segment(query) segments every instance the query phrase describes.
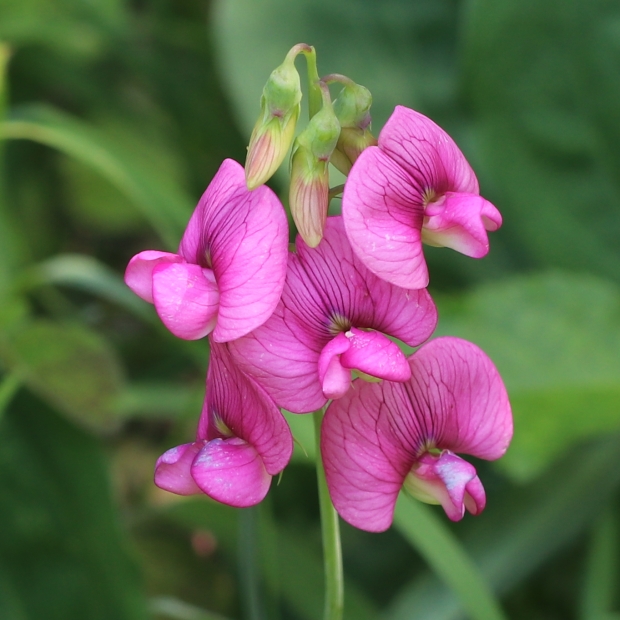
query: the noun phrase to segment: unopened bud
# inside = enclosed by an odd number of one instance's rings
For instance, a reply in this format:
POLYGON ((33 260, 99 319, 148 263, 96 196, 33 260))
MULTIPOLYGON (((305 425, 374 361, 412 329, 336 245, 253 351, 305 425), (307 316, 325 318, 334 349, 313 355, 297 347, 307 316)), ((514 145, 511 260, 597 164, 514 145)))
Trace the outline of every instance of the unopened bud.
POLYGON ((322 238, 329 202, 329 176, 328 163, 337 143, 340 131, 340 126, 330 104, 325 106, 311 119, 307 127, 298 137, 295 143, 291 161, 291 178, 289 198, 289 207, 299 233, 309 247, 316 247, 322 238))
POLYGON ((338 143, 331 159, 334 166, 344 174, 348 174, 353 164, 365 148, 376 145, 377 141, 370 131, 372 95, 368 89, 341 76, 333 76, 347 80, 342 90, 334 104, 334 110, 342 128, 338 143))
POLYGON ((252 132, 245 166, 247 187, 251 190, 265 183, 276 171, 284 159, 293 141, 296 125, 300 112, 300 103, 302 95, 299 75, 294 64, 295 58, 301 47, 296 45, 287 55, 284 62, 272 72, 263 90, 261 101, 261 113, 252 132))

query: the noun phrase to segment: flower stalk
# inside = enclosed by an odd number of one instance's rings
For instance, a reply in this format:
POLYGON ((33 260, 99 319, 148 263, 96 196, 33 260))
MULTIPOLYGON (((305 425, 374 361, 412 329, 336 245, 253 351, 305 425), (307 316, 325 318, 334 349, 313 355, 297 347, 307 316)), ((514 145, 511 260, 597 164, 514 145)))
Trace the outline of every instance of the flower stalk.
POLYGON ((344 606, 344 589, 342 556, 338 515, 332 503, 327 486, 323 464, 320 456, 321 426, 324 415, 324 408, 313 413, 317 451, 317 458, 316 462, 321 519, 325 576, 325 597, 324 620, 342 620, 344 606))

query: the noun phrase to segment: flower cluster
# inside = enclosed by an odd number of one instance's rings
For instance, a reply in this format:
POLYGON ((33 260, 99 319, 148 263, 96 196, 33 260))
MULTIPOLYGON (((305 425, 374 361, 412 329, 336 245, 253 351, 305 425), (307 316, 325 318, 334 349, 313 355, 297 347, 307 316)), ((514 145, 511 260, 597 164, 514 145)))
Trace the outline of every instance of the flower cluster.
POLYGON ((283 471, 292 454, 293 438, 280 408, 302 415, 326 407, 321 433, 321 453, 330 494, 337 511, 347 522, 370 532, 389 528, 400 488, 423 501, 442 505, 450 520, 460 520, 466 510, 477 515, 485 506, 485 492, 473 466, 456 453, 492 460, 504 454, 512 435, 511 410, 503 383, 491 360, 475 345, 453 337, 428 340, 437 325, 437 310, 426 288, 429 279, 421 243, 446 246, 478 259, 489 251, 487 233, 501 226, 501 216, 493 205, 480 196, 474 172, 452 139, 429 118, 399 105, 376 139, 370 132, 370 92, 341 75, 312 81, 314 50, 302 44, 294 47, 268 81, 261 102, 262 112, 251 138, 246 167, 226 159, 197 205, 176 254, 150 250, 139 253, 128 264, 125 280, 134 292, 153 305, 169 331, 183 339, 209 338, 211 354, 204 404, 195 441, 170 449, 156 462, 155 483, 162 488, 183 495, 202 493, 233 506, 251 506, 264 499, 273 476, 283 471), (293 59, 302 52, 310 61, 312 121, 293 144, 290 208, 300 234, 293 250, 288 250, 288 227, 284 207, 264 182, 275 172, 292 144, 301 94, 293 59), (328 216, 330 161, 348 175, 342 194, 342 216, 328 216), (327 85, 338 81, 344 88, 333 104, 327 85), (407 358, 398 343, 420 348, 407 358))

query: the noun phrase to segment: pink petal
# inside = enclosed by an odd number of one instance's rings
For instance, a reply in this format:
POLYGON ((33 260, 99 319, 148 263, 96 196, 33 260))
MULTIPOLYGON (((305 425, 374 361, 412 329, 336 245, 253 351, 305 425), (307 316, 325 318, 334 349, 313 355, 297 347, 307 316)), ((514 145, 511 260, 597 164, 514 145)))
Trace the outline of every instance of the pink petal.
POLYGON ((152 281, 153 269, 157 266, 164 263, 181 263, 186 261, 179 255, 166 252, 148 250, 141 252, 133 257, 130 261, 125 272, 125 282, 133 292, 146 301, 153 304, 152 281))
POLYGON ((236 507, 246 507, 254 505, 262 501, 268 492, 272 477, 267 473, 262 460, 255 448, 237 437, 228 440, 214 439, 206 443, 195 459, 191 467, 191 474, 197 485, 202 491, 217 501, 236 507))
POLYGON ((395 503, 405 477, 411 465, 411 458, 404 449, 402 459, 395 458, 393 454, 400 449, 398 442, 378 417, 383 405, 379 385, 356 380, 353 388, 341 399, 331 403, 324 417, 321 434, 321 449, 329 491, 336 510, 345 521, 361 529, 376 532, 387 530, 392 522, 395 503))
POLYGON ((424 436, 417 439, 410 437, 413 443, 432 438, 437 447, 490 460, 496 459, 503 455, 512 437, 513 427, 511 409, 503 382, 492 361, 474 344, 457 338, 443 337, 430 341, 409 358, 413 377, 405 386, 411 403, 408 415, 415 416, 424 436))
POLYGON ((414 185, 422 191, 432 189, 441 194, 447 191, 479 194, 479 186, 473 170, 458 147, 447 133, 426 116, 403 106, 397 106, 380 133, 378 140, 379 148, 404 169, 414 185))
MULTIPOLYGON (((373 329, 397 338, 412 346, 418 346, 431 335, 436 325, 437 315, 433 301, 426 290, 410 290, 401 288, 381 279, 368 270, 356 255, 347 239, 342 217, 328 217, 323 239, 317 249, 311 249, 298 237, 297 242, 298 255, 291 257, 283 299, 293 315, 299 320, 301 327, 316 334, 323 333, 323 339, 329 339, 339 331, 347 331, 350 327, 373 329), (343 319, 346 326, 335 324, 336 317, 343 319)), ((321 340, 319 350, 326 344, 326 340, 321 340)))
POLYGON ((155 484, 159 487, 167 491, 181 495, 189 495, 202 493, 193 479, 190 470, 193 461, 204 445, 204 442, 195 442, 174 447, 163 454, 156 462, 154 480, 155 484))
POLYGON ((177 263, 158 264, 153 271, 153 295, 155 307, 163 323, 175 336, 188 340, 200 339, 212 331, 217 319, 220 296, 212 274, 209 270, 193 264, 177 263))
POLYGON ((298 254, 291 254, 282 301, 270 319, 262 326, 245 337, 230 343, 231 351, 240 367, 260 383, 279 406, 298 413, 310 412, 322 407, 326 401, 318 368, 321 352, 339 333, 347 331, 352 327, 376 330, 401 339, 411 346, 417 346, 430 336, 436 324, 437 316, 435 307, 427 291, 402 289, 382 280, 367 270, 354 253, 344 234, 343 218, 330 216, 327 220, 323 239, 316 249, 309 248, 300 237, 297 241, 298 254))
POLYGON ((228 349, 228 345, 211 342, 211 357, 207 377, 207 390, 198 431, 198 438, 212 440, 217 438, 226 439, 237 437, 253 447, 263 463, 266 471, 271 475, 279 473, 288 463, 292 454, 293 446, 292 436, 286 421, 272 400, 258 384, 244 373, 235 363, 228 349), (229 431, 223 433, 218 421, 222 422, 229 431))
POLYGON ((425 243, 436 246, 448 247, 474 258, 481 258, 488 253, 489 247, 487 231, 493 231, 501 226, 502 220, 500 213, 491 203, 480 196, 475 194, 453 193, 448 192, 436 205, 431 203, 425 211, 425 220, 422 231, 422 238, 425 243))
POLYGON ((364 150, 353 166, 345 185, 342 203, 342 212, 348 238, 357 256, 369 270, 381 278, 398 286, 409 289, 424 289, 428 283, 428 273, 422 250, 421 235, 423 212, 423 188, 415 187, 402 167, 377 147, 370 147, 364 150))
MULTIPOLYGON (((324 419, 321 438, 321 447, 328 484, 334 505, 343 518, 357 527, 371 531, 380 531, 389 527, 398 491, 412 469, 429 448, 462 452, 490 460, 498 458, 505 452, 512 435, 512 417, 505 388, 497 371, 487 356, 476 346, 460 339, 447 337, 430 341, 410 357, 411 379, 405 383, 383 382, 378 384, 356 381, 352 390, 329 406, 324 419)), ((443 472, 441 479, 452 492, 451 502, 459 512, 463 504, 475 514, 484 507, 484 490, 471 467, 472 476, 463 483, 457 476, 472 466, 466 465, 456 468, 452 465, 443 472)))
POLYGON ((486 501, 485 493, 474 466, 449 451, 444 451, 439 457, 427 453, 421 458, 408 475, 404 484, 405 488, 415 497, 425 502, 441 504, 449 518, 453 521, 458 521, 462 519, 466 508, 474 514, 479 514, 484 508, 486 501))
POLYGON ((373 331, 362 331, 353 327, 344 334, 349 342, 350 346, 341 356, 341 363, 345 368, 356 369, 377 378, 393 381, 407 381, 411 376, 411 371, 407 360, 398 346, 381 333, 373 331))
POLYGON ((265 322, 273 312, 280 298, 285 277, 288 245, 288 224, 284 210, 276 195, 266 185, 249 192, 246 186, 244 168, 232 160, 225 160, 199 202, 181 242, 179 253, 192 263, 212 266, 220 293, 220 309, 213 337, 216 342, 226 342, 241 337, 265 322))
POLYGON ((323 393, 327 399, 334 399, 341 398, 348 390, 351 384, 351 374, 350 369, 344 368, 341 362, 341 354, 347 351, 351 346, 350 341, 344 333, 340 333, 324 347, 318 361, 318 371, 323 393))

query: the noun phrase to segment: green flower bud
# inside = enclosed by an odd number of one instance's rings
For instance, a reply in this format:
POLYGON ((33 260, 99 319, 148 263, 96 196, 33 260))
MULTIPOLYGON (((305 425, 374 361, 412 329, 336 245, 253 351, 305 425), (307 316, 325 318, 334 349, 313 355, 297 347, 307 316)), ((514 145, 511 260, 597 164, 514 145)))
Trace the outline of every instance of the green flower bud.
POLYGON ((334 104, 334 110, 342 128, 338 143, 331 159, 332 164, 344 174, 348 174, 353 164, 362 151, 369 146, 377 145, 377 141, 370 131, 369 127, 371 122, 370 109, 372 102, 372 95, 368 89, 351 81, 343 76, 327 76, 344 83, 343 88, 334 104))
POLYGON ((263 90, 261 101, 261 113, 252 132, 245 165, 246 183, 249 189, 254 189, 263 184, 273 175, 284 159, 293 141, 296 126, 300 111, 300 104, 302 95, 299 75, 294 64, 295 56, 307 46, 301 44, 291 49, 283 63, 272 72, 263 90))
POLYGON ((330 104, 324 106, 310 121, 307 127, 298 137, 295 143, 291 160, 291 178, 289 196, 289 207, 299 233, 309 247, 316 247, 322 238, 329 202, 329 175, 328 166, 330 158, 336 146, 340 132, 340 126, 330 104))

